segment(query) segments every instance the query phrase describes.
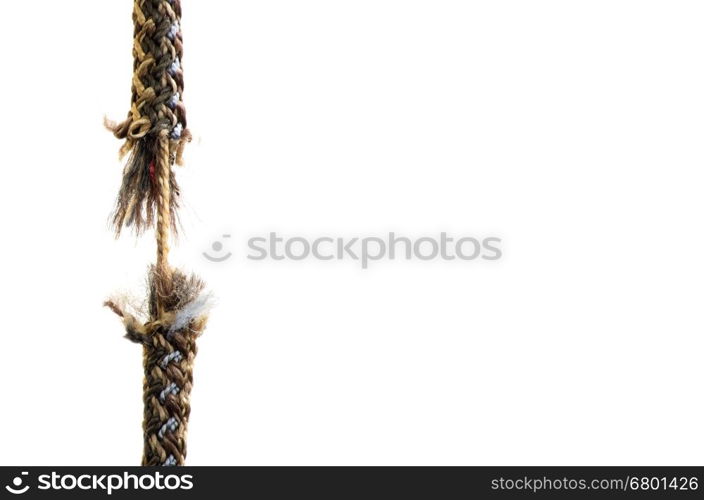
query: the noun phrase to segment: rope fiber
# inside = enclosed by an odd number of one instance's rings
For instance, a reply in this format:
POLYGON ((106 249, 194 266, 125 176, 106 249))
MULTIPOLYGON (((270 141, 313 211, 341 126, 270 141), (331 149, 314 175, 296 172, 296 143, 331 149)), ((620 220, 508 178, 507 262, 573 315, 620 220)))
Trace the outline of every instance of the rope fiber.
POLYGON ((112 220, 117 236, 126 227, 133 228, 138 235, 153 226, 156 237, 156 264, 150 267, 147 280, 149 292, 144 314, 133 313, 124 299, 110 299, 104 304, 122 318, 128 339, 142 345, 145 376, 143 386, 144 418, 143 422, 144 444, 142 465, 184 465, 186 456, 186 440, 197 338, 205 328, 210 299, 201 280, 171 267, 168 260, 171 232, 176 231, 179 190, 172 167, 175 163, 180 164, 184 145, 190 140, 182 97, 183 91, 181 15, 180 0, 135 0, 133 15, 134 27, 132 101, 127 119, 119 124, 106 122, 106 126, 124 143, 120 151, 121 157, 129 153, 112 220))

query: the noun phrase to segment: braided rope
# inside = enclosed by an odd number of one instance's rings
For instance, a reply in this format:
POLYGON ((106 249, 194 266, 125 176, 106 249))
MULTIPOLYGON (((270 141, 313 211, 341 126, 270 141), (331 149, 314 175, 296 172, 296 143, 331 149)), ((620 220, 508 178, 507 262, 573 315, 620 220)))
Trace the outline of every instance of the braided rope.
POLYGON ((186 444, 187 426, 190 413, 190 397, 193 381, 193 364, 197 351, 195 339, 203 330, 206 318, 202 317, 190 322, 188 327, 180 329, 174 327, 174 321, 157 321, 149 326, 146 337, 137 337, 137 341, 143 344, 143 359, 145 374, 143 390, 144 416, 143 428, 144 434, 144 447, 142 465, 148 466, 161 465, 184 465, 186 454, 186 444))
POLYGON ((130 112, 126 121, 115 127, 114 133, 118 138, 126 139, 126 151, 132 148, 135 142, 148 134, 168 130, 172 140, 178 141, 186 127, 186 115, 181 96, 183 89, 183 74, 181 68, 181 61, 183 54, 182 35, 180 29, 181 9, 180 0, 135 0, 133 18, 135 26, 133 51, 134 59, 134 73, 132 81, 132 103, 130 112))
MULTIPOLYGON (((187 127, 186 113, 182 98, 184 85, 181 63, 183 52, 182 34, 180 29, 181 9, 180 0, 135 0, 133 18, 135 27, 133 48, 134 66, 131 107, 126 120, 118 124, 106 122, 107 126, 117 138, 126 140, 120 151, 122 155, 132 153, 124 172, 122 188, 118 197, 113 223, 118 234, 124 226, 133 226, 138 233, 154 224, 154 211, 158 205, 157 194, 153 180, 154 172, 154 157, 157 153, 158 144, 164 136, 168 136, 170 164, 181 164, 184 145, 192 139, 187 127)), ((168 178, 172 195, 167 205, 171 211, 171 225, 175 230, 178 189, 173 173, 169 171, 168 178)))
POLYGON ((188 277, 170 266, 168 260, 170 233, 176 226, 179 193, 172 167, 174 163, 180 163, 184 144, 190 140, 182 98, 183 84, 181 61, 183 51, 180 27, 181 11, 180 0, 134 0, 134 72, 132 82, 132 104, 127 119, 119 124, 107 123, 115 136, 125 141, 120 154, 130 153, 112 222, 118 235, 124 226, 133 226, 138 234, 146 228, 155 226, 157 248, 156 263, 149 272, 149 291, 147 319, 143 321, 128 313, 126 307, 117 300, 109 300, 105 304, 123 319, 128 339, 143 346, 143 361, 145 376, 143 387, 144 417, 143 425, 144 443, 142 465, 183 465, 185 461, 187 425, 190 413, 190 396, 193 380, 193 363, 197 352, 195 340, 205 328, 208 296, 202 293, 205 284, 194 276, 188 277))
POLYGON ((126 338, 143 346, 143 363, 145 376, 143 386, 144 418, 143 422, 144 442, 142 465, 148 466, 163 465, 184 465, 186 454, 186 440, 188 421, 190 414, 190 398, 193 382, 193 364, 197 353, 196 340, 205 328, 207 317, 203 308, 208 299, 202 292, 204 284, 195 277, 187 277, 178 270, 172 270, 172 293, 168 296, 161 296, 157 282, 161 279, 154 266, 150 273, 149 321, 143 322, 126 312, 126 308, 115 301, 109 301, 105 304, 122 318, 126 329, 126 338))

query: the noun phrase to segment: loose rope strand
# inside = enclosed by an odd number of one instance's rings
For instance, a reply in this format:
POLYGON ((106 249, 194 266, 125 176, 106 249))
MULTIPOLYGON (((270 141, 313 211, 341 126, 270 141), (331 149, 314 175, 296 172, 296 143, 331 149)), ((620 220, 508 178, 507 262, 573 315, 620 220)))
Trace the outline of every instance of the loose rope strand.
POLYGON ((171 269, 168 261, 169 249, 169 240, 171 224, 171 200, 170 183, 171 171, 169 145, 169 139, 165 132, 159 136, 158 151, 156 161, 156 174, 158 194, 157 199, 157 214, 156 237, 157 249, 156 272, 158 279, 157 287, 158 293, 158 308, 159 314, 163 314, 164 310, 162 302, 164 297, 168 297, 171 293, 171 269))

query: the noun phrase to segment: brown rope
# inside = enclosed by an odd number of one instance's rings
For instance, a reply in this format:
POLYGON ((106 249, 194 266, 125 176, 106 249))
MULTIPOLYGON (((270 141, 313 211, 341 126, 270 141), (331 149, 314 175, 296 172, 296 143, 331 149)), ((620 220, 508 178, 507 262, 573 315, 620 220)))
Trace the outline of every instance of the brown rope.
MULTIPOLYGON (((143 358, 145 377, 143 386, 144 418, 144 449, 142 465, 183 465, 185 461, 187 425, 190 414, 190 397, 193 380, 193 364, 197 352, 196 339, 203 331, 207 318, 203 316, 191 319, 186 328, 173 328, 178 312, 183 309, 182 302, 192 303, 202 291, 203 283, 194 278, 189 278, 177 271, 173 271, 174 293, 164 297, 157 296, 157 288, 153 282, 151 304, 153 321, 146 325, 144 336, 137 335, 133 339, 143 344, 143 358), (156 307, 164 307, 164 312, 155 311, 156 307)), ((151 280, 158 279, 155 270, 151 280)))
MULTIPOLYGON (((133 18, 135 27, 133 51, 134 61, 134 73, 132 81, 132 104, 127 119, 120 124, 105 122, 115 136, 126 141, 120 151, 122 156, 130 152, 130 157, 123 173, 123 180, 112 222, 118 235, 123 227, 133 227, 139 233, 153 225, 159 194, 153 181, 155 164, 154 159, 159 153, 159 143, 165 133, 169 144, 169 164, 181 164, 183 147, 191 138, 187 125, 185 107, 182 100, 184 85, 181 63, 183 52, 182 36, 180 30, 181 9, 180 0, 135 0, 133 18)), ((177 224, 176 211, 178 207, 178 188, 173 172, 169 171, 168 178, 171 194, 169 201, 172 229, 177 224)))
MULTIPOLYGON (((171 170, 168 137, 164 131, 159 138, 158 150, 156 162, 157 200, 157 222, 156 231, 157 249, 156 274, 158 278, 157 287, 159 297, 168 297, 171 292, 171 269, 168 262, 170 229, 171 225, 170 178, 171 170)), ((164 309, 160 299, 158 303, 158 312, 163 313, 164 309)))
POLYGON ((148 278, 149 288, 148 309, 145 320, 138 320, 119 300, 109 300, 106 305, 122 318, 129 340, 142 344, 145 377, 143 386, 144 418, 143 424, 144 440, 143 465, 183 465, 186 457, 186 437, 190 408, 193 364, 197 350, 195 341, 205 328, 207 297, 203 293, 204 283, 194 276, 189 277, 170 266, 168 259, 170 234, 176 227, 179 192, 172 167, 174 163, 180 163, 183 147, 191 139, 186 127, 185 109, 181 100, 183 89, 183 76, 181 68, 182 40, 180 29, 181 8, 179 0, 134 0, 134 73, 132 81, 132 103, 128 118, 120 124, 107 124, 117 137, 125 140, 120 154, 131 153, 123 174, 123 179, 113 219, 117 235, 126 226, 132 226, 138 234, 146 228, 155 226, 157 252, 156 263, 150 270, 148 278))

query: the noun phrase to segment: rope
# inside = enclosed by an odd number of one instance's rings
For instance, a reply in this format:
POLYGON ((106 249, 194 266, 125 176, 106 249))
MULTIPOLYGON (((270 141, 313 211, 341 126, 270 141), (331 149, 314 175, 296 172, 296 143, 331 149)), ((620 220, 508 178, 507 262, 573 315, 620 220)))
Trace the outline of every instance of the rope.
POLYGON ((148 273, 148 306, 142 319, 128 312, 128 306, 120 299, 110 299, 104 304, 121 317, 126 330, 126 338, 143 346, 144 381, 143 386, 144 418, 143 422, 144 444, 142 465, 184 465, 186 455, 186 437, 190 408, 190 396, 193 380, 193 363, 197 352, 195 340, 205 328, 209 298, 203 291, 204 283, 193 275, 189 277, 170 266, 168 258, 170 235, 176 228, 179 191, 172 167, 174 163, 180 164, 183 148, 191 137, 186 127, 185 109, 181 97, 183 93, 181 14, 180 0, 134 0, 134 72, 132 82, 132 103, 127 119, 119 124, 105 123, 115 136, 125 141, 119 153, 130 155, 123 172, 122 186, 118 195, 113 221, 117 236, 125 226, 134 228, 137 234, 150 227, 155 227, 156 243, 156 263, 148 273))
MULTIPOLYGON (((181 63, 183 52, 182 36, 180 29, 181 9, 180 0, 135 0, 133 18, 135 27, 133 51, 134 61, 134 72, 132 80, 132 104, 126 120, 118 124, 106 121, 106 125, 116 137, 125 141, 120 151, 121 157, 130 152, 130 157, 123 173, 123 181, 113 218, 113 224, 118 235, 123 227, 133 227, 139 233, 153 225, 159 195, 153 181, 155 165, 153 161, 155 156, 161 156, 160 143, 165 135, 168 139, 169 164, 181 164, 183 148, 192 137, 187 128, 186 112, 182 99, 184 84, 181 63)), ((172 195, 166 205, 170 210, 172 230, 176 228, 176 211, 178 207, 178 188, 173 173, 169 172, 167 178, 172 195)))
MULTIPOLYGON (((169 144, 167 134, 162 134, 159 139, 159 144, 156 162, 156 177, 158 193, 157 198, 157 223, 156 230, 157 248, 156 273, 159 278, 158 288, 160 297, 165 297, 171 294, 171 270, 168 262, 169 244, 169 237, 171 222, 171 202, 170 181, 171 169, 169 157, 169 144)), ((163 314, 163 306, 158 303, 158 311, 163 314)))

